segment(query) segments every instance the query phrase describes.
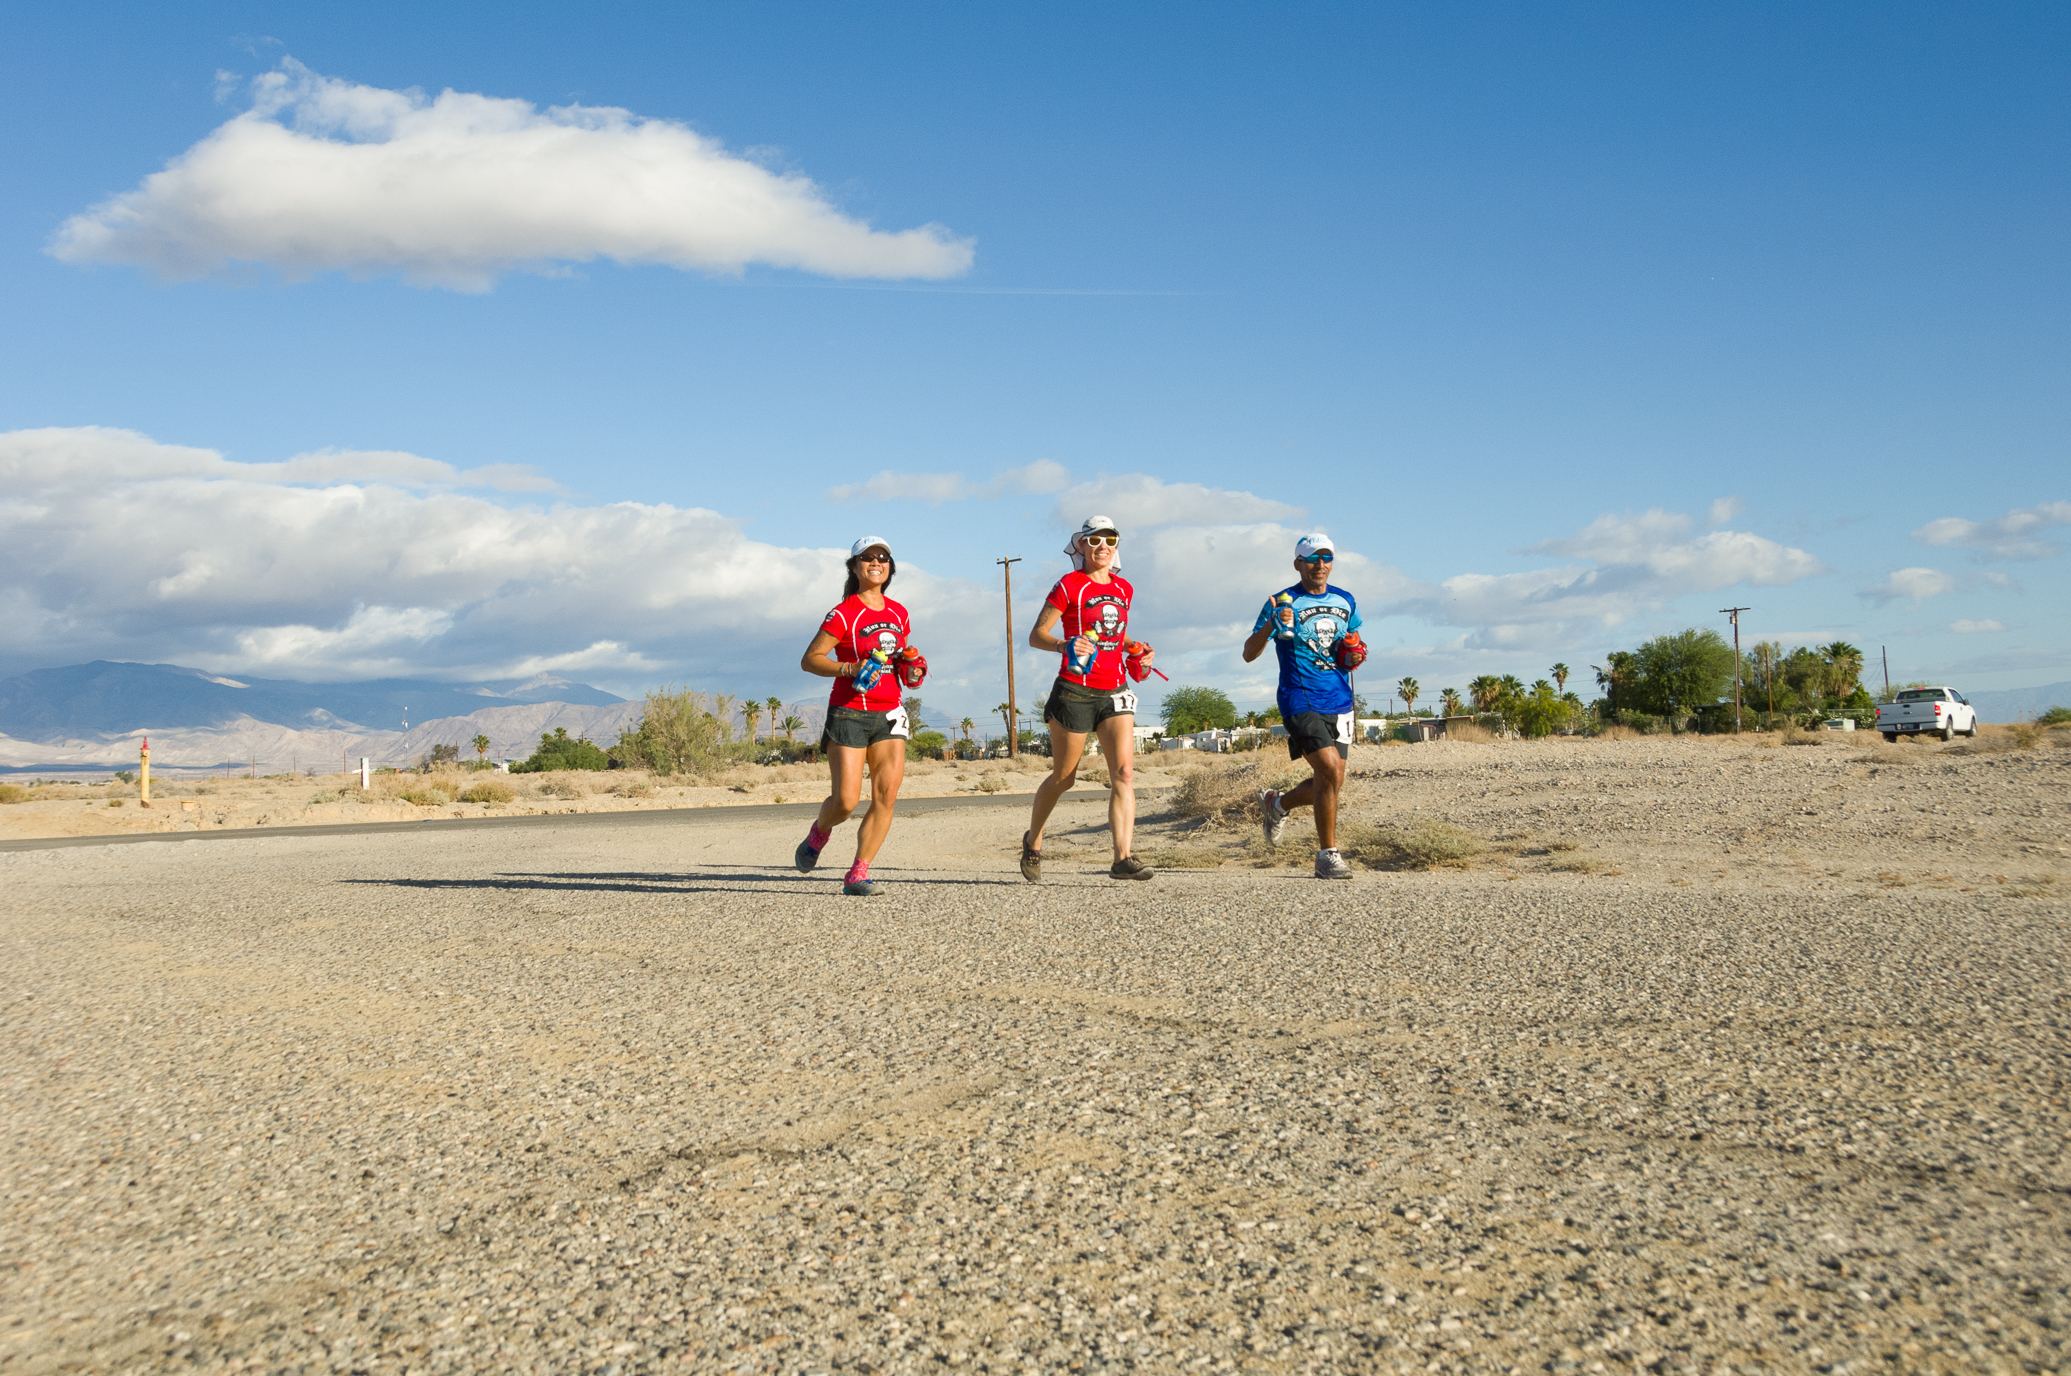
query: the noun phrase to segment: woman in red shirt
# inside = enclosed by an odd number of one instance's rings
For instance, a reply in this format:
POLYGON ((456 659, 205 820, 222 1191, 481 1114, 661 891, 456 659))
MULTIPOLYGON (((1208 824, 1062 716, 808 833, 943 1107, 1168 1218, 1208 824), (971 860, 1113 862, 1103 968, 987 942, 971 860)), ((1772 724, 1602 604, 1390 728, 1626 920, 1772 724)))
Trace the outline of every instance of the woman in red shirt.
POLYGON ((834 828, 848 819, 858 804, 866 761, 872 785, 872 801, 860 828, 855 861, 844 878, 844 894, 859 896, 877 895, 882 889, 869 878, 869 866, 888 834, 901 782, 910 727, 901 700, 902 685, 918 688, 926 672, 926 660, 905 652, 911 623, 906 609, 885 594, 897 569, 886 540, 867 536, 852 546, 843 601, 828 613, 800 663, 805 672, 834 679, 821 745, 829 760, 833 788, 793 859, 799 872, 812 872, 834 828))
MULTIPOLYGON (((1113 522, 1103 515, 1089 518, 1066 545, 1076 570, 1063 576, 1050 593, 1028 640, 1033 647, 1061 653, 1060 670, 1044 710, 1052 741, 1052 772, 1037 788, 1030 827, 1023 839, 1021 873, 1030 882, 1040 881, 1042 831, 1056 803, 1073 782, 1088 736, 1097 733, 1110 776, 1109 822, 1115 859, 1110 872, 1114 878, 1148 880, 1155 873, 1131 855, 1134 816, 1133 755, 1136 696, 1125 677, 1125 651, 1133 587, 1118 575, 1119 535, 1113 522)), ((1154 653, 1146 649, 1127 664, 1138 682, 1148 673, 1154 653)))

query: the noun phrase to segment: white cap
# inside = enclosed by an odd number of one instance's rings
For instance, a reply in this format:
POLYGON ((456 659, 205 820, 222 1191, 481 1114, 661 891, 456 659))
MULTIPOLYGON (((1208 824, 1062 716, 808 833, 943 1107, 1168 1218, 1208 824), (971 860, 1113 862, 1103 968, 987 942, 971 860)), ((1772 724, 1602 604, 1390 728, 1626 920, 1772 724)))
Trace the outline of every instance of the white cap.
MULTIPOLYGON (((1109 533, 1119 535, 1118 527, 1110 517, 1103 515, 1094 515, 1088 517, 1068 539, 1063 551, 1071 557, 1076 570, 1083 571, 1085 566, 1084 557, 1078 546, 1079 538, 1096 533, 1109 533)), ((1111 570, 1120 568, 1119 551, 1117 547, 1116 556, 1109 566, 1111 570)))
POLYGON ((1295 558, 1306 560, 1319 553, 1334 554, 1334 543, 1325 533, 1317 532, 1304 537, 1297 542, 1295 558))
POLYGON ((882 537, 872 536, 867 536, 858 540, 852 545, 849 558, 853 559, 862 555, 874 547, 883 547, 889 555, 892 551, 889 542, 882 537))

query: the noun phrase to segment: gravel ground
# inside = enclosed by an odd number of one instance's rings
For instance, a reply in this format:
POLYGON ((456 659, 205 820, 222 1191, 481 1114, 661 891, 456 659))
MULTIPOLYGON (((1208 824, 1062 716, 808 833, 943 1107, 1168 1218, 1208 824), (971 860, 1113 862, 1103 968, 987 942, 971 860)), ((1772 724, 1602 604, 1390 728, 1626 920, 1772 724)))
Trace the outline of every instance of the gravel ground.
MULTIPOLYGON (((757 808, 682 826, 555 825, 0 853, 0 1073, 8 1128, 0 1156, 0 1370, 567 1371, 1274 1370, 2055 1371, 2068 1365, 2063 850, 2068 751, 1824 745, 1808 751, 1656 741, 1359 750, 1349 817, 1433 817, 1486 838, 1469 869, 1364 872, 1333 886, 1259 862, 1241 819, 1150 818, 1141 847, 1215 852, 1222 863, 1124 887, 1108 880, 1098 800, 1061 807, 1039 887, 1014 875, 1018 806, 905 818, 883 858, 884 898, 839 897, 845 835, 810 879, 785 868, 797 827, 757 808)), ((1269 773, 1279 764, 1241 757, 1203 767, 1269 773)))

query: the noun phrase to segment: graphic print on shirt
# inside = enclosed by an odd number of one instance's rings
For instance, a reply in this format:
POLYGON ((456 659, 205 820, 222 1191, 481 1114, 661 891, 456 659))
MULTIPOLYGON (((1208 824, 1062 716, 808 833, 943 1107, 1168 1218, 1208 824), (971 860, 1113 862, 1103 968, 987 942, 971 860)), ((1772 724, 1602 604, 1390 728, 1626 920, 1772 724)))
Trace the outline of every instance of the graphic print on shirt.
POLYGON ((1059 674, 1064 680, 1102 691, 1123 687, 1123 657, 1121 648, 1128 637, 1129 610, 1133 597, 1133 586, 1118 576, 1103 584, 1081 572, 1067 573, 1053 588, 1045 602, 1061 611, 1056 634, 1067 643, 1061 658, 1059 674), (1070 641, 1082 634, 1093 641, 1098 649, 1093 663, 1084 674, 1072 673, 1070 641))
MULTIPOLYGON (((835 638, 834 657, 838 663, 854 663, 879 650, 891 659, 904 647, 911 626, 904 606, 887 598, 883 609, 872 609, 862 603, 860 596, 851 596, 835 607, 823 621, 822 629, 835 638)), ((858 691, 852 679, 836 678, 830 694, 830 705, 868 711, 891 711, 899 706, 901 691, 897 673, 887 671, 866 693, 858 691)))
MULTIPOLYGON (((1332 717, 1352 711, 1352 693, 1345 674, 1337 668, 1332 652, 1337 642, 1363 625, 1351 595, 1331 585, 1321 594, 1309 594, 1298 583, 1279 594, 1291 597, 1296 629, 1292 639, 1273 641, 1281 668, 1277 701, 1284 717, 1310 711, 1332 717)), ((1254 632, 1275 623, 1278 608, 1269 601, 1254 624, 1254 632)))

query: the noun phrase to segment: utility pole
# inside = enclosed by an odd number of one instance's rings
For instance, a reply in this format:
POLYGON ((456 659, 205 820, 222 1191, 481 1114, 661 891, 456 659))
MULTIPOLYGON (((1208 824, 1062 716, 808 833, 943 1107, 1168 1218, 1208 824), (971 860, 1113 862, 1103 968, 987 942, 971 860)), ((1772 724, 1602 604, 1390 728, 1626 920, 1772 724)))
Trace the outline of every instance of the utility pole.
POLYGON ((1740 632, 1739 613, 1753 608, 1743 606, 1724 609, 1719 609, 1721 613, 1729 615, 1733 628, 1735 663, 1734 679, 1735 693, 1735 733, 1739 734, 1742 728, 1741 691, 1741 673, 1742 665, 1740 647, 1740 632))
POLYGON ((1889 700, 1891 693, 1888 662, 1888 647, 1880 646, 1880 655, 1883 665, 1884 690, 1886 699, 1889 700))
POLYGON ((1021 561, 1019 557, 995 560, 1002 567, 1005 596, 1005 618, 1009 717, 1008 736, 1010 758, 1018 758, 1018 703, 1016 695, 1015 654, 1011 586, 1011 564, 1021 561))

